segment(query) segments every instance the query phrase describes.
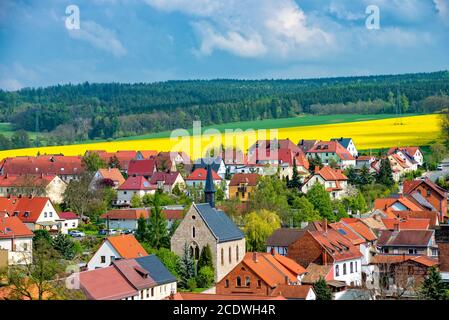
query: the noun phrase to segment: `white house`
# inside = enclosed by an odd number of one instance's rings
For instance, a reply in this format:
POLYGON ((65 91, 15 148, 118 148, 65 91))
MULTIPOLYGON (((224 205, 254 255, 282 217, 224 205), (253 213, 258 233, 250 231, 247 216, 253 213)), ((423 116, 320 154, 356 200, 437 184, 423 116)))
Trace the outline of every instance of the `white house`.
POLYGON ((180 190, 183 190, 185 187, 185 182, 182 176, 179 172, 155 172, 152 176, 150 180, 150 184, 158 189, 171 194, 173 190, 177 185, 180 190))
POLYGON ((409 162, 413 162, 417 164, 418 166, 422 166, 424 163, 424 157, 422 152, 419 147, 393 147, 388 150, 387 155, 398 154, 404 159, 407 158, 409 162))
POLYGON ((315 169, 315 173, 308 178, 305 182, 301 189, 302 193, 306 193, 317 183, 323 185, 327 192, 331 194, 332 199, 339 199, 343 197, 347 192, 348 182, 347 184, 348 178, 338 169, 333 169, 329 166, 325 166, 320 169, 317 166, 315 169))
POLYGON ((79 217, 76 213, 72 212, 62 212, 58 214, 60 219, 60 229, 61 233, 66 234, 67 234, 69 230, 78 228, 80 218, 79 217))
MULTIPOLYGON (((108 226, 108 228, 114 229, 131 230, 137 230, 138 226, 138 220, 142 217, 148 219, 151 215, 151 208, 132 208, 130 209, 116 209, 110 210, 100 216, 101 219, 105 219, 108 226)), ((176 220, 182 220, 184 212, 184 209, 163 209, 162 212, 165 217, 167 221, 167 228, 170 229, 173 224, 176 220)))
POLYGON ((111 187, 114 189, 116 189, 124 183, 125 179, 119 169, 115 168, 109 168, 105 169, 99 169, 95 174, 89 186, 89 189, 94 190, 102 185, 111 187))
POLYGON ((33 233, 18 217, 0 217, 0 268, 1 268, 13 265, 17 265, 28 264, 32 262, 33 233))
POLYGON ((87 265, 88 270, 92 270, 106 267, 110 266, 112 262, 118 259, 131 259, 141 257, 149 255, 132 234, 130 235, 122 235, 107 237, 103 243, 94 255, 90 260, 87 265))
POLYGON ((352 138, 346 138, 340 137, 342 138, 335 138, 331 139, 331 141, 335 141, 337 142, 345 148, 353 157, 357 157, 358 156, 358 152, 354 142, 353 142, 352 138))
MULTIPOLYGON (((158 188, 155 186, 150 184, 150 183, 145 177, 141 176, 130 176, 117 190, 117 199, 114 205, 121 206, 129 206, 134 195, 139 195, 137 196, 142 197, 146 194, 154 194, 158 188)), ((140 161, 145 161, 144 159, 140 161)))
POLYGON ((0 212, 12 217, 13 216, 18 217, 30 230, 41 229, 45 229, 57 232, 60 218, 50 199, 47 197, 0 197, 0 212))
POLYGON ((346 149, 341 144, 336 141, 321 141, 314 145, 306 154, 307 157, 318 157, 324 165, 329 165, 333 160, 337 164, 342 168, 346 168, 352 166, 356 166, 356 160, 354 156, 346 149))
MULTIPOLYGON (((197 188, 203 189, 205 185, 207 174, 207 170, 203 168, 198 168, 193 171, 185 180, 187 186, 197 188)), ((220 186, 222 181, 222 179, 216 172, 212 170, 213 182, 216 186, 220 186)))
POLYGON ((226 171, 226 165, 224 161, 221 157, 217 157, 213 158, 201 158, 194 161, 194 173, 197 169, 201 169, 206 170, 209 163, 211 166, 213 171, 218 174, 218 175, 221 179, 225 179, 226 171))

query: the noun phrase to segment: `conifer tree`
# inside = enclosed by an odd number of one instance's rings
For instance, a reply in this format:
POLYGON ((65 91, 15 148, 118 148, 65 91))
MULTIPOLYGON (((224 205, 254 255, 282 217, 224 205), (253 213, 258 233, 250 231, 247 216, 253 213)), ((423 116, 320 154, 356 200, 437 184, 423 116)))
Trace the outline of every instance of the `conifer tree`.
POLYGON ((186 242, 184 245, 183 254, 180 261, 179 271, 180 281, 180 286, 184 288, 188 288, 189 284, 189 280, 195 278, 195 263, 189 251, 189 248, 186 242))

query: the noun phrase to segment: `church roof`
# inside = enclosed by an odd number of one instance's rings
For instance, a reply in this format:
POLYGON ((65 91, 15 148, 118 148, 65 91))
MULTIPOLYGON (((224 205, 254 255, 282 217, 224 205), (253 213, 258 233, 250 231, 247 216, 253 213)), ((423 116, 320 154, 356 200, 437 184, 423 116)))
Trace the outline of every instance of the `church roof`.
POLYGON ((223 211, 215 209, 208 203, 201 204, 194 204, 194 205, 201 217, 218 241, 218 243, 243 239, 244 237, 242 232, 223 211))

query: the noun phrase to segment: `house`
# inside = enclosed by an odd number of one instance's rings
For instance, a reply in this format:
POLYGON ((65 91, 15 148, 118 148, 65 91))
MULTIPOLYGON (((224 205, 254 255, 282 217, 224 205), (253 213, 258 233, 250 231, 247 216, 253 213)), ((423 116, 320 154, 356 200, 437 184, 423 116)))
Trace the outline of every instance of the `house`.
POLYGON ((192 165, 190 157, 184 152, 161 152, 156 156, 154 157, 158 171, 169 172, 177 171, 177 166, 182 165, 187 172, 190 172, 192 165))
POLYGON ((155 255, 148 255, 143 257, 120 260, 114 260, 110 266, 99 269, 87 271, 76 274, 81 289, 89 300, 160 300, 165 299, 172 294, 176 294, 177 289, 176 278, 172 275, 155 255))
POLYGON ((183 292, 179 292, 167 298, 170 300, 190 300, 194 301, 211 300, 221 300, 219 301, 228 300, 244 301, 251 300, 287 300, 281 296, 270 297, 272 296, 263 296, 239 294, 221 294, 203 293, 183 292))
POLYGON ((249 201, 252 194, 257 185, 260 178, 260 175, 253 173, 245 174, 239 173, 235 173, 231 179, 229 185, 229 195, 230 199, 237 199, 243 202, 249 201))
POLYGON ((357 158, 358 154, 358 152, 356 147, 352 139, 353 138, 346 138, 340 137, 342 138, 332 138, 331 141, 335 141, 339 143, 341 145, 355 158, 357 158))
POLYGON ((344 175, 340 169, 334 169, 329 166, 324 166, 323 168, 315 167, 315 173, 306 180, 301 189, 302 193, 306 193, 317 183, 323 185, 327 192, 331 194, 331 199, 339 199, 343 197, 347 192, 348 182, 348 178, 344 175))
MULTIPOLYGON (((131 209, 113 209, 101 215, 99 219, 105 219, 109 230, 109 228, 116 229, 133 230, 137 230, 138 226, 138 220, 142 217, 148 219, 151 215, 151 209, 143 208, 133 208, 131 209)), ((170 228, 174 222, 182 220, 184 214, 184 210, 163 209, 162 212, 167 220, 167 227, 170 228)))
POLYGON ((123 170, 121 171, 127 172, 129 165, 130 161, 134 160, 137 156, 137 152, 132 150, 130 151, 122 150, 115 152, 107 152, 103 150, 88 150, 90 151, 86 151, 85 155, 89 155, 88 154, 93 152, 98 154, 101 159, 107 164, 108 164, 115 159, 118 161, 119 167, 118 169, 123 170))
POLYGON ((61 212, 57 215, 59 215, 60 229, 61 233, 66 234, 67 234, 69 230, 78 228, 80 218, 79 217, 76 213, 72 212, 61 212))
POLYGON ((421 219, 428 220, 429 222, 429 228, 435 228, 439 226, 438 213, 435 211, 394 211, 392 212, 396 217, 397 218, 402 220, 409 219, 421 219))
POLYGON ((412 162, 410 159, 406 157, 402 158, 400 154, 393 154, 386 157, 389 159, 394 181, 398 182, 402 176, 408 172, 411 172, 417 170, 417 163, 415 163, 413 159, 412 162))
POLYGON ((299 286, 301 283, 301 278, 307 272, 304 268, 289 258, 276 254, 266 253, 248 252, 238 264, 216 284, 216 294, 242 294, 264 296, 272 296, 279 295, 279 289, 276 293, 275 291, 280 285, 293 286, 299 286))
POLYGON ((438 246, 438 253, 439 269, 442 279, 445 283, 449 283, 449 225, 441 225, 435 232, 435 240, 438 246))
POLYGON ((129 163, 128 170, 127 172, 128 176, 142 176, 148 179, 156 172, 156 163, 154 159, 147 159, 145 160, 131 160, 129 163))
POLYGON ((375 273, 368 275, 368 280, 378 284, 377 292, 383 292, 383 296, 393 296, 416 297, 418 291, 426 277, 430 268, 438 265, 438 260, 425 256, 391 255, 378 255, 372 258, 371 265, 378 267, 375 273))
POLYGON ((361 169, 364 167, 370 169, 372 164, 375 163, 376 159, 376 157, 372 156, 367 156, 361 155, 356 157, 356 169, 361 169))
POLYGON ((21 195, 24 196, 38 196, 49 197, 53 203, 63 203, 63 194, 67 186, 67 184, 60 178, 56 175, 52 174, 28 175, 21 175, 5 174, 4 176, 0 176, 0 196, 10 196, 8 195, 17 196, 21 195))
POLYGON ((106 267, 110 266, 113 261, 120 259, 132 259, 147 256, 148 254, 145 250, 132 234, 128 235, 120 235, 107 237, 100 247, 93 256, 90 260, 87 265, 88 270, 92 270, 106 267))
POLYGON ((312 285, 291 285, 281 284, 275 288, 272 294, 274 296, 281 296, 289 300, 316 300, 316 294, 314 289, 312 285))
POLYGON ((295 261, 304 267, 308 267, 312 263, 323 265, 330 265, 332 269, 332 275, 330 279, 340 281, 352 286, 359 286, 363 283, 361 274, 363 254, 360 252, 360 248, 352 243, 349 239, 344 236, 338 231, 331 229, 328 225, 326 220, 321 225, 321 229, 316 231, 307 231, 298 239, 289 246, 287 256, 295 261))
POLYGON ((399 156, 404 159, 406 158, 410 161, 408 162, 413 162, 417 164, 418 166, 422 166, 424 163, 424 157, 422 152, 419 147, 391 147, 387 152, 387 156, 395 154, 401 155, 399 156))
POLYGON ((395 218, 397 219, 386 218, 382 219, 382 221, 386 228, 386 230, 393 230, 397 229, 402 230, 428 230, 430 226, 430 220, 428 219, 417 219, 405 217, 406 218, 395 218))
POLYGON ((142 197, 146 194, 153 194, 156 192, 157 188, 148 181, 145 177, 141 176, 130 176, 117 190, 117 199, 115 203, 116 206, 130 206, 132 197, 135 195, 142 197))
POLYGON ((89 189, 94 190, 106 186, 111 188, 116 189, 126 181, 122 174, 118 168, 108 168, 106 169, 99 169, 95 174, 89 186, 89 189))
POLYGON ((56 175, 66 183, 68 183, 74 179, 78 179, 79 175, 85 171, 82 165, 82 157, 78 156, 48 155, 42 155, 34 157, 26 156, 10 158, 7 158, 3 160, 0 170, 1 175, 56 175))
MULTIPOLYGON (((197 168, 187 177, 185 179, 186 185, 189 187, 197 188, 199 189, 203 189, 206 181, 207 174, 207 170, 203 168, 197 168)), ((214 170, 212 170, 212 174, 213 180, 214 185, 219 186, 221 185, 222 179, 214 170)))
POLYGON ((221 179, 225 179, 226 173, 226 166, 224 160, 219 156, 212 158, 200 158, 195 160, 193 168, 194 172, 198 169, 202 169, 205 171, 210 163, 213 171, 217 173, 217 174, 221 179))
POLYGON ((278 140, 274 139, 272 140, 257 140, 248 150, 248 162, 253 164, 260 163, 260 161, 266 161, 270 160, 274 162, 270 164, 277 164, 278 160, 276 156, 277 150, 282 149, 286 150, 290 150, 294 154, 299 153, 303 153, 300 147, 296 145, 288 139, 282 139, 278 140), (271 154, 273 156, 270 158, 271 154))
POLYGON ((268 237, 266 242, 267 252, 274 252, 283 256, 286 256, 288 252, 288 247, 302 235, 306 231, 305 229, 287 228, 280 228, 276 230, 268 237))
MULTIPOLYGON (((185 245, 188 246, 193 257, 197 260, 203 247, 209 245, 211 251, 215 274, 215 281, 219 281, 243 259, 245 252, 245 238, 243 233, 224 212, 215 208, 215 191, 212 168, 208 165, 207 176, 204 192, 205 196, 205 203, 199 204, 193 203, 174 233, 171 239, 171 250, 179 256, 183 255, 185 245)), ((196 170, 202 170, 201 168, 196 170)))
POLYGON ((377 242, 378 251, 383 254, 396 255, 421 255, 431 257, 437 257, 438 253, 437 247, 434 236, 435 232, 434 230, 401 230, 399 224, 395 224, 395 230, 384 230, 380 231, 377 242))
POLYGON ((305 154, 316 145, 319 141, 320 140, 308 140, 302 139, 298 142, 298 146, 305 154))
POLYGON ((150 184, 167 193, 171 194, 176 185, 179 189, 182 190, 184 189, 186 185, 185 181, 182 176, 179 172, 155 172, 152 176, 150 180, 150 184))
POLYGON ((316 157, 320 159, 323 164, 328 165, 333 161, 337 164, 342 168, 345 168, 356 165, 356 161, 354 156, 346 149, 342 145, 336 141, 320 141, 311 149, 307 151, 306 156, 309 157, 316 157))
POLYGON ((426 210, 425 208, 411 200, 409 197, 402 195, 393 195, 388 198, 375 199, 374 204, 374 208, 385 212, 394 214, 393 212, 398 211, 419 211, 426 210))
POLYGON ((52 231, 57 232, 60 226, 58 221, 60 218, 50 199, 47 197, 0 197, 0 216, 18 217, 30 230, 45 229, 52 231))
POLYGON ((0 270, 8 266, 15 265, 29 264, 32 262, 33 232, 17 217, 0 217, 0 270))
POLYGON ((241 170, 248 164, 248 160, 247 156, 243 151, 236 149, 229 148, 224 151, 222 151, 220 156, 223 160, 226 168, 226 173, 229 174, 234 174, 240 172, 239 169, 241 170))
POLYGON ((423 180, 415 180, 411 181, 407 180, 403 183, 403 195, 409 195, 411 200, 418 204, 419 204, 429 211, 434 211, 438 212, 439 222, 444 223, 448 221, 447 206, 448 193, 429 179, 423 180))
POLYGON ((138 160, 143 160, 152 158, 156 156, 157 156, 158 152, 157 150, 140 150, 139 152, 138 150, 135 159, 138 160))

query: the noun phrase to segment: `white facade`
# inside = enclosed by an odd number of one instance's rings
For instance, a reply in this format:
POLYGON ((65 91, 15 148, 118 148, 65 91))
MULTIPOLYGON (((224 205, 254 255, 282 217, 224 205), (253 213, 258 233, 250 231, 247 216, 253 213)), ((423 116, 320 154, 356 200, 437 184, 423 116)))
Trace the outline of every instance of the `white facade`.
POLYGON ((30 264, 32 261, 32 237, 21 237, 13 239, 9 238, 4 238, 0 239, 0 250, 8 250, 8 265, 21 265, 30 264))
POLYGON ((352 259, 354 260, 349 260, 334 262, 333 266, 334 278, 335 280, 344 282, 349 286, 361 286, 362 282, 362 259, 352 259))
MULTIPOLYGON (((304 193, 306 193, 312 188, 314 184, 318 183, 322 185, 323 185, 326 190, 330 188, 337 188, 337 181, 329 180, 324 180, 324 179, 321 175, 317 174, 310 179, 302 186, 301 191, 304 193)), ((338 181, 339 187, 340 185, 341 190, 334 190, 328 192, 331 194, 331 199, 339 199, 345 196, 347 191, 347 187, 348 185, 346 180, 341 180, 343 181, 338 181)))
MULTIPOLYGON (((186 184, 189 188, 190 187, 201 189, 204 189, 206 181, 207 180, 186 180, 186 184)), ((213 180, 214 184, 216 187, 220 187, 221 185, 222 180, 213 180)))
POLYGON ((92 270, 100 268, 108 267, 113 261, 121 257, 119 254, 110 243, 109 241, 105 241, 90 260, 87 265, 88 270, 92 270))
POLYGON ((61 233, 66 234, 67 234, 69 230, 78 228, 79 223, 79 219, 65 219, 67 220, 62 220, 58 223, 60 223, 60 229, 61 233))
POLYGON ((286 256, 288 252, 288 247, 276 246, 267 246, 267 252, 270 253, 271 253, 273 249, 275 253, 284 256, 286 256))
POLYGON ((137 228, 137 224, 138 220, 134 219, 109 219, 109 228, 112 229, 127 229, 136 230, 137 228))
POLYGON ((57 230, 58 228, 58 224, 57 220, 60 220, 55 208, 53 206, 50 200, 48 200, 35 223, 31 223, 27 222, 24 224, 32 231, 39 228, 43 228, 40 226, 36 227, 36 225, 42 224, 43 225, 47 225, 53 223, 53 225, 50 229, 57 230))
POLYGON ((138 295, 129 297, 122 299, 123 300, 161 300, 165 299, 171 295, 171 293, 175 294, 177 291, 177 285, 176 281, 171 283, 164 284, 157 286, 140 290, 138 295))
POLYGON ((117 198, 116 205, 129 205, 131 204, 131 200, 134 195, 138 195, 141 199, 145 194, 151 194, 151 195, 155 194, 155 190, 118 190, 117 193, 117 198))

